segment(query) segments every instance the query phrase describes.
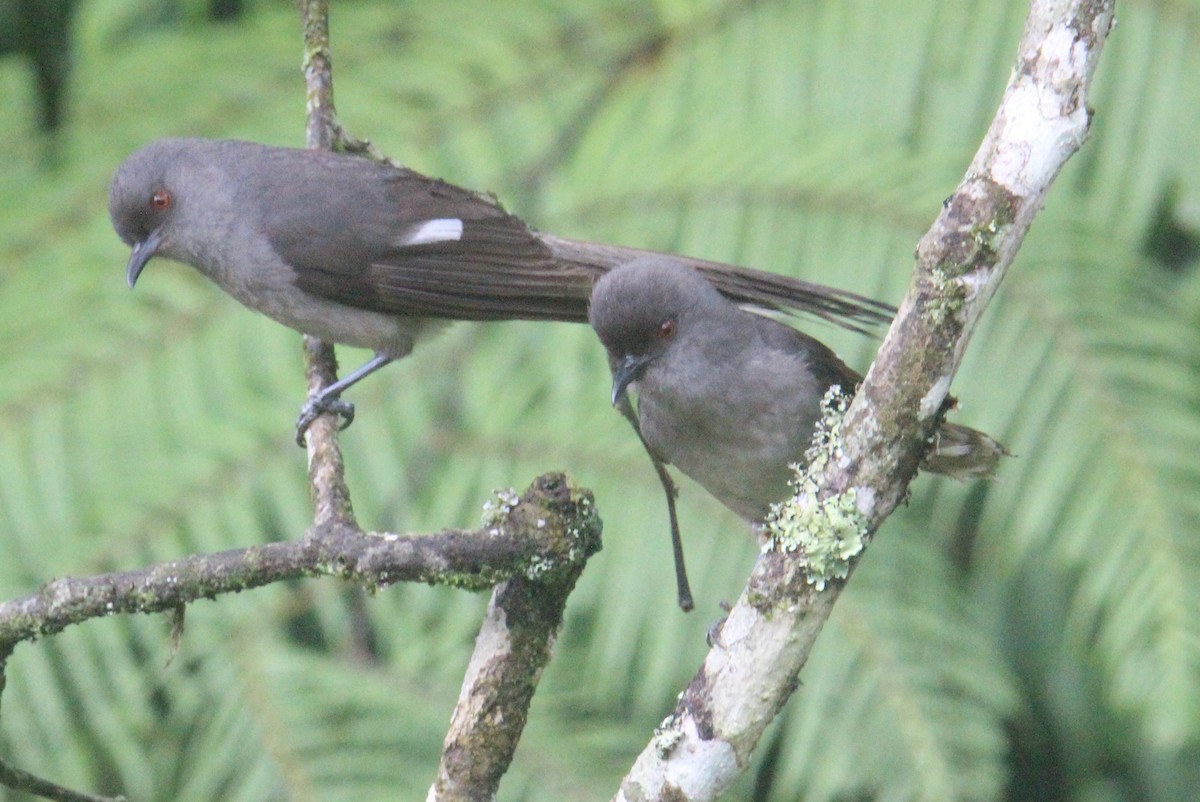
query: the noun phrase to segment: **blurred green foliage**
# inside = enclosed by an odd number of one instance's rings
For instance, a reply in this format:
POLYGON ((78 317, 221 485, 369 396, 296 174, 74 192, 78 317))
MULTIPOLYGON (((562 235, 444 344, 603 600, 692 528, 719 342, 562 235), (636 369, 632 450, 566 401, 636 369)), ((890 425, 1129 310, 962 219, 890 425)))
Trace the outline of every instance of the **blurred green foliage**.
MULTIPOLYGON (((1100 64, 1092 139, 1069 165, 971 346, 955 386, 962 421, 1001 437, 1015 453, 994 482, 960 485, 924 477, 869 551, 803 674, 803 685, 730 798, 745 800, 1186 800, 1200 787, 1200 300, 1194 249, 1160 247, 1163 230, 1187 243, 1200 227, 1200 4, 1129 1, 1100 64)), ((557 234, 666 249, 772 269, 894 301, 903 294, 915 242, 959 179, 1000 97, 1026 10, 1020 0, 736 2, 553 0, 334 3, 332 25, 337 103, 347 128, 413 168, 496 194, 515 212, 557 234)), ((191 270, 156 261, 132 295, 122 282, 126 253, 106 221, 105 182, 130 149, 161 135, 233 136, 296 146, 304 141, 299 22, 291 3, 257 2, 237 24, 214 25, 195 12, 164 19, 156 1, 91 2, 76 19, 76 74, 58 169, 43 168, 22 65, 1 61, 0 310, 0 598, 29 594, 50 577, 132 567, 185 554, 300 536, 309 520, 303 453, 292 444, 291 424, 303 395, 299 336, 237 306, 191 270)), ((650 465, 610 405, 604 355, 588 328, 555 324, 458 325, 352 392, 360 417, 343 439, 356 510, 365 527, 419 532, 475 523, 489 492, 561 468, 595 490, 607 540, 583 577, 501 800, 605 800, 704 655, 706 628, 738 593, 756 552, 744 526, 687 482, 680 507, 699 610, 687 617, 676 610, 664 509, 650 465)), ((330 579, 275 587, 192 606, 180 654, 171 663, 167 624, 157 617, 99 620, 15 652, 0 705, 0 754, 66 785, 147 800, 419 799, 428 785, 485 598, 428 587, 391 587, 370 598, 330 579)), ((807 327, 864 369, 875 343, 822 326, 807 327)))

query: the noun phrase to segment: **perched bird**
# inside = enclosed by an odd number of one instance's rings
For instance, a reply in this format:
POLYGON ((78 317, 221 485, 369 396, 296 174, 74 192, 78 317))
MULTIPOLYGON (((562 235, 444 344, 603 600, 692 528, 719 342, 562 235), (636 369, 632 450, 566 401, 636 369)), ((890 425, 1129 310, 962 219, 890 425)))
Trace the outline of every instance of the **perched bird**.
MULTIPOLYGON (((756 524, 764 521, 772 504, 788 498, 792 463, 802 463, 821 412, 822 398, 833 384, 852 394, 863 379, 822 343, 778 321, 743 309, 720 293, 698 272, 672 259, 644 257, 612 270, 597 281, 591 298, 590 321, 609 355, 613 373, 612 398, 616 405, 630 388, 635 390, 642 437, 653 457, 675 465, 735 513, 756 524)), ((989 437, 966 427, 943 422, 935 451, 926 458, 924 469, 961 478, 990 475, 1005 449, 989 437)))
MULTIPOLYGON (((411 351, 417 341, 444 320, 553 320, 585 322, 592 284, 603 272, 648 252, 635 249, 574 241, 536 232, 489 197, 405 169, 354 156, 228 140, 163 139, 130 154, 117 171, 109 189, 109 211, 116 232, 133 250, 127 266, 127 281, 132 288, 150 259, 156 255, 191 264, 241 303, 299 331, 334 342, 373 349, 375 358, 307 402, 297 424, 298 441, 316 415, 332 410, 350 418, 353 408, 337 399, 355 381, 411 351)), ((676 256, 704 273, 717 289, 735 301, 809 313, 854 329, 889 321, 894 309, 863 297, 769 273, 676 256)))

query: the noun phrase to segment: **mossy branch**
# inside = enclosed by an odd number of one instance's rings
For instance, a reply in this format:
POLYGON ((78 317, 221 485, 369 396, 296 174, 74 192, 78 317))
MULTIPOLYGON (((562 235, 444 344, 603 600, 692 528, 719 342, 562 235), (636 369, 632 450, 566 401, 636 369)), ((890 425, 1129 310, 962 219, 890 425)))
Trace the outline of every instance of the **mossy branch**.
MULTIPOLYGON (((834 543, 851 517, 854 532, 869 538, 903 499, 940 419, 952 380, 975 325, 1015 255, 1059 170, 1085 140, 1091 116, 1085 104, 1096 63, 1113 23, 1113 0, 1033 0, 1004 99, 967 174, 919 245, 910 288, 875 361, 841 422, 835 458, 811 469, 802 485, 805 533, 813 542, 834 543), (852 510, 839 502, 852 498, 852 510)), ((714 800, 746 769, 760 736, 797 687, 802 666, 860 554, 855 548, 841 566, 824 565, 816 582, 807 554, 780 542, 760 555, 747 587, 714 639, 714 646, 671 714, 639 757, 615 798, 619 800, 714 800)))
POLYGON ((601 526, 589 491, 574 488, 562 473, 539 477, 504 513, 479 530, 449 530, 427 535, 370 533, 335 523, 317 524, 301 539, 187 557, 131 571, 52 580, 33 595, 0 603, 0 650, 58 633, 70 625, 115 614, 173 611, 189 603, 300 577, 337 576, 372 590, 403 581, 448 585, 480 591, 515 577, 541 583, 559 581, 560 575, 573 575, 599 547, 601 526))

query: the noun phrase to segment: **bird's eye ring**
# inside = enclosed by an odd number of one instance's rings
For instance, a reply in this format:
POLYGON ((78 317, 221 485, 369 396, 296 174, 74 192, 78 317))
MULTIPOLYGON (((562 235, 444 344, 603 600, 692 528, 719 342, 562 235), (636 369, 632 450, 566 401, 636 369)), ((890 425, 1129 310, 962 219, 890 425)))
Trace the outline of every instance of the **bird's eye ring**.
POLYGON ((675 334, 676 322, 673 318, 667 318, 660 323, 658 330, 658 334, 659 338, 664 340, 669 339, 675 334))
POLYGON ((173 199, 169 192, 165 190, 157 190, 151 195, 150 204, 155 210, 162 211, 170 207, 173 199))

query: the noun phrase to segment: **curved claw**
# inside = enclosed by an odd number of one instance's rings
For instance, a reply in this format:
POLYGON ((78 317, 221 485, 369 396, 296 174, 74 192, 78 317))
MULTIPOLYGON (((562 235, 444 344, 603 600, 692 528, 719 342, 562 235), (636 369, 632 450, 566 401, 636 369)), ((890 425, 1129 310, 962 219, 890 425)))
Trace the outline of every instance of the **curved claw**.
POLYGON ((354 420, 355 408, 353 403, 345 401, 337 397, 326 397, 316 396, 308 399, 302 408, 296 424, 296 442, 302 448, 306 446, 306 433, 308 429, 317 418, 323 414, 329 413, 337 415, 341 418, 338 430, 345 430, 354 420))
POLYGON ((338 399, 334 399, 328 407, 328 411, 337 415, 343 419, 339 427, 339 431, 348 428, 353 421, 355 416, 355 407, 353 403, 338 399))

